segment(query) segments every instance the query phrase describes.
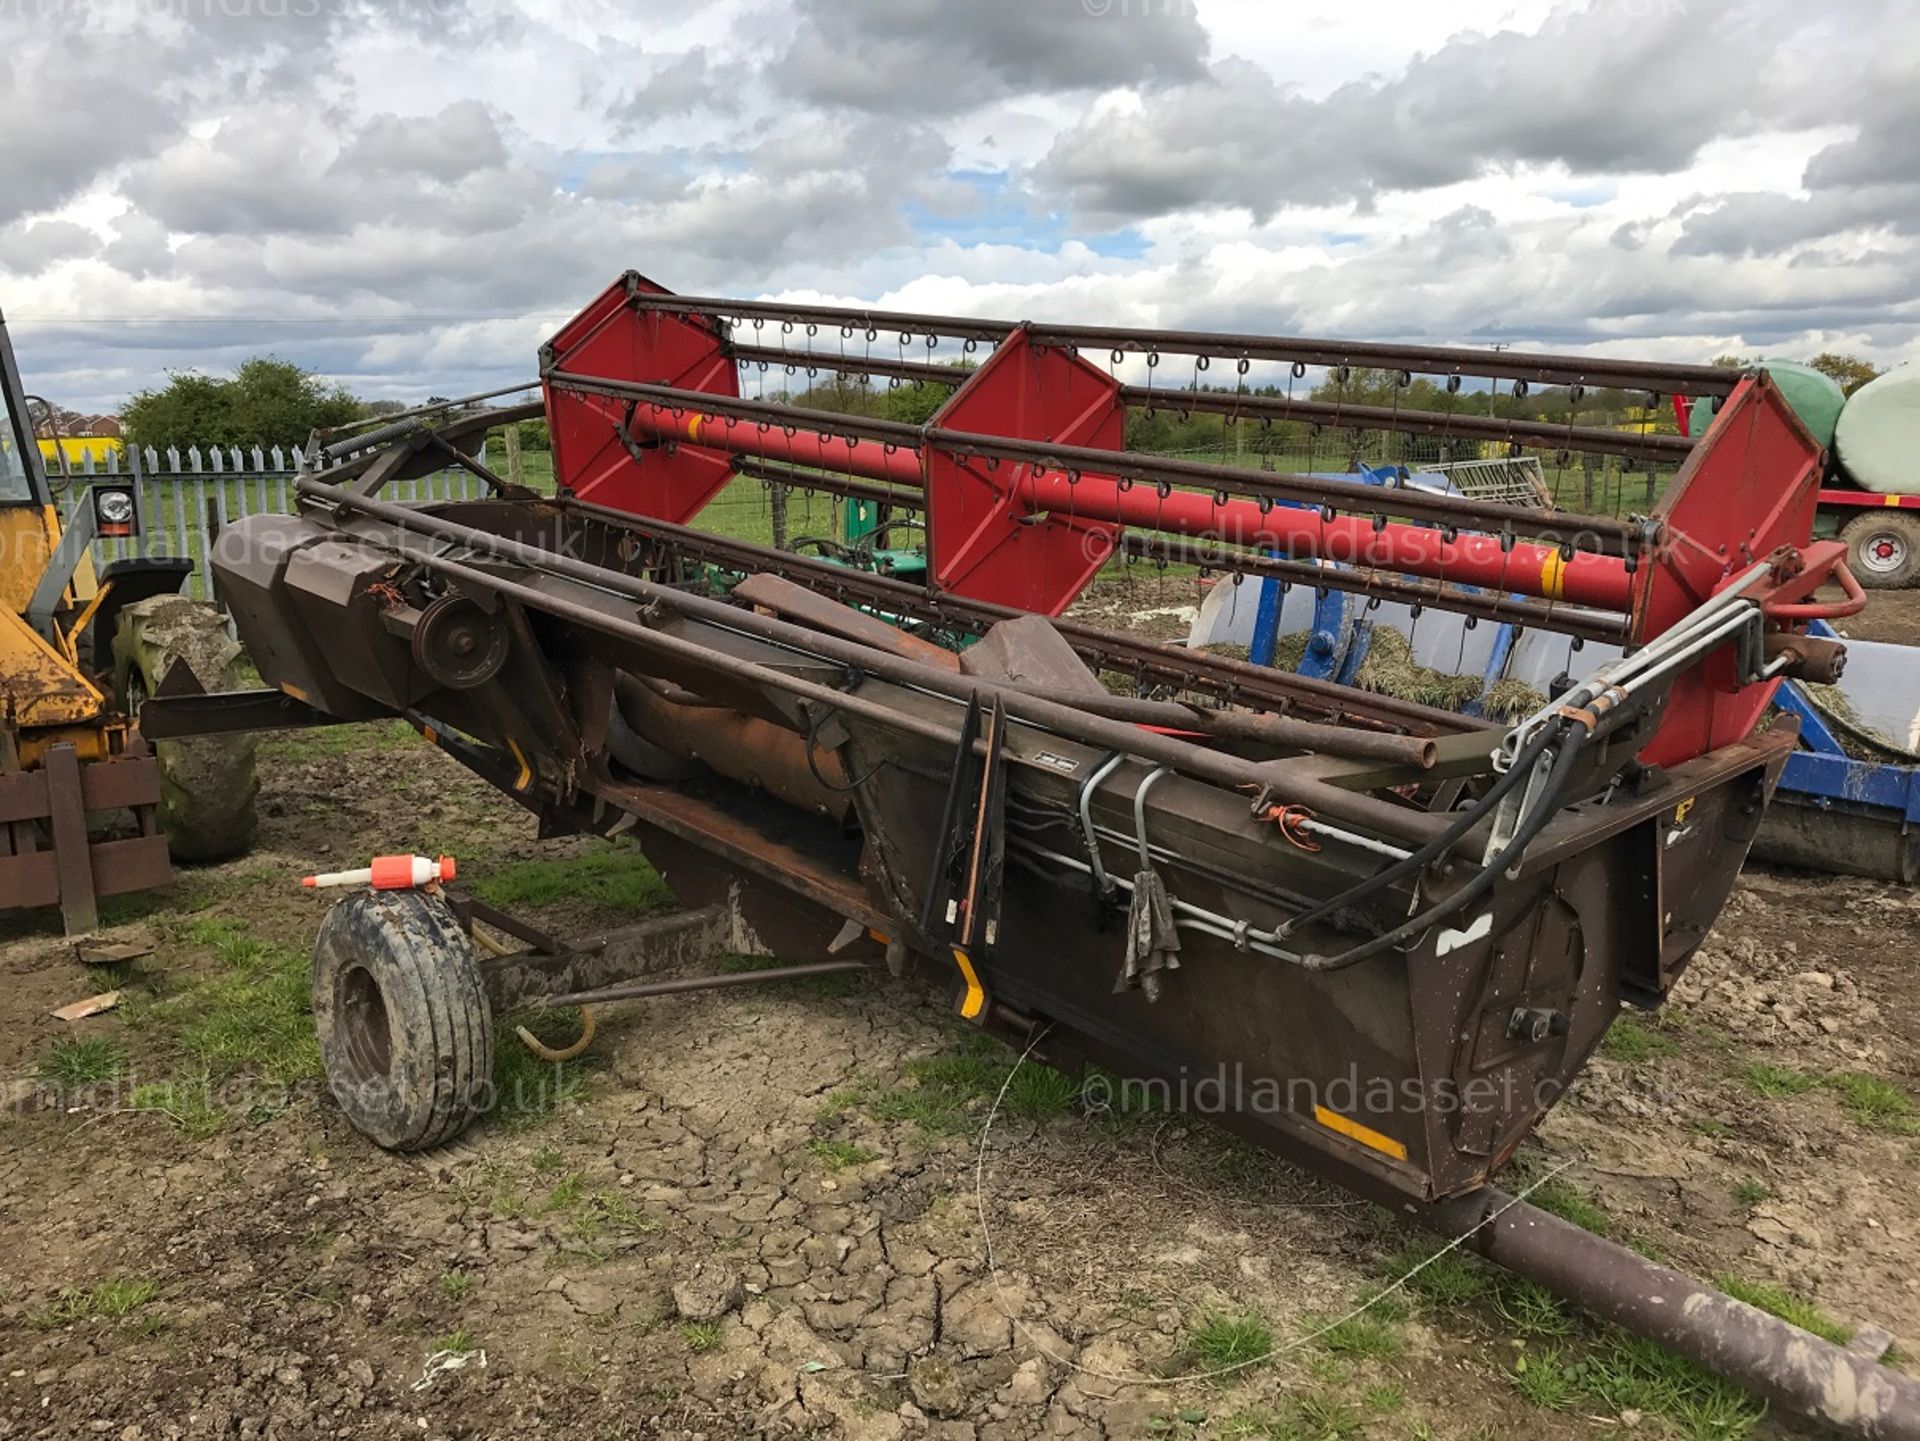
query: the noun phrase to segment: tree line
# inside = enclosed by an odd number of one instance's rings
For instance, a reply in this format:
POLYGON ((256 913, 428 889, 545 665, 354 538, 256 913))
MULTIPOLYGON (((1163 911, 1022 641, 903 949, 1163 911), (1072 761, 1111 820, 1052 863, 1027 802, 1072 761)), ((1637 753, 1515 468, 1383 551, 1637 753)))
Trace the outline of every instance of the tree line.
MULTIPOLYGON (((1240 423, 1216 414, 1182 410, 1182 390, 1235 391, 1273 399, 1291 395, 1316 401, 1598 426, 1639 424, 1671 430, 1674 422, 1664 408, 1648 408, 1645 393, 1604 386, 1576 395, 1566 386, 1549 386, 1518 393, 1511 383, 1455 391, 1426 376, 1406 378, 1389 369, 1355 368, 1297 391, 1290 386, 1170 385, 1163 405, 1130 411, 1125 442, 1129 449, 1159 451, 1232 446, 1296 450, 1313 442, 1312 430, 1300 422, 1240 423)), ((161 450, 194 445, 289 447, 304 445, 312 432, 405 409, 401 401, 365 400, 309 370, 271 357, 254 357, 225 378, 192 371, 170 372, 166 385, 134 394, 121 412, 128 441, 161 450)), ((867 377, 834 376, 798 391, 769 396, 797 406, 919 425, 929 422, 954 387, 925 380, 876 385, 867 377)), ((1851 393, 1880 373, 1871 363, 1854 356, 1826 351, 1807 362, 1851 393)), ((522 449, 548 450, 547 425, 537 419, 520 425, 522 449)), ((1755 362, 1747 358, 1724 354, 1711 363, 1740 369, 1755 362)), ((948 362, 961 372, 974 368, 971 359, 948 362)))

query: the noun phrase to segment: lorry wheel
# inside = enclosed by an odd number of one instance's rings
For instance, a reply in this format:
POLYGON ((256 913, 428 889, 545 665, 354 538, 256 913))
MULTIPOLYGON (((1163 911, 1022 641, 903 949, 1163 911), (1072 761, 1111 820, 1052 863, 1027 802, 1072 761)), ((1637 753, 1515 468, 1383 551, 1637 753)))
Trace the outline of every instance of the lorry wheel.
POLYGON ((418 891, 368 892, 337 903, 324 918, 316 940, 312 973, 312 1008, 330 1091, 354 1126, 381 1147, 398 1151, 426 1150, 452 1140, 486 1109, 492 1094, 493 1027, 491 1013, 467 935, 444 899, 418 891))
MULTIPOLYGON (((153 746, 162 784, 157 816, 175 861, 212 863, 246 853, 257 829, 257 736, 243 733, 156 742, 153 746)), ((121 612, 113 642, 115 693, 125 714, 137 717, 138 706, 160 686, 175 662, 185 662, 203 689, 210 692, 245 688, 240 648, 213 607, 178 594, 138 601, 121 612)))
POLYGON ((1847 545, 1847 565, 1864 588, 1906 589, 1920 582, 1920 519, 1907 511, 1891 510, 1871 510, 1848 521, 1839 534, 1847 545))

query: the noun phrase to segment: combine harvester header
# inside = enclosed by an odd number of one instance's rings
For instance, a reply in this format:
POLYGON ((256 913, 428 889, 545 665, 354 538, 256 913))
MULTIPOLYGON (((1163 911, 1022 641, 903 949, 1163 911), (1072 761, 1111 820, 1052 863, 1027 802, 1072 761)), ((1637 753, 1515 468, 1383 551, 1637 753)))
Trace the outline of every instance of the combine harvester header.
POLYGON ((141 723, 158 734, 170 713, 246 725, 293 696, 309 721, 397 716, 540 817, 543 832, 632 836, 686 908, 617 946, 571 947, 435 890, 363 890, 330 913, 316 949, 314 1005, 333 1093, 365 1134, 400 1150, 442 1144, 479 1112, 496 1014, 531 1001, 590 1006, 881 964, 946 986, 958 1014, 1063 1070, 1097 1061, 1123 1076, 1220 1087, 1221 1123, 1789 1405, 1867 1436, 1920 1436, 1916 1383, 1503 1194, 1491 1182, 1598 1046, 1625 1001, 1657 1007, 1720 914, 1795 738, 1793 724, 1760 725, 1781 678, 1836 674, 1842 649, 1804 629, 1860 605, 1837 545, 1809 540, 1822 453, 1765 375, 1582 358, 986 321, 672 296, 629 274, 543 348, 544 404, 403 421, 328 448, 333 465, 298 482, 298 516, 253 516, 221 530, 213 565, 243 641, 275 694, 150 701, 141 723), (1552 632, 1607 656, 1508 724, 1091 625, 1062 612, 1113 556, 1144 557, 1552 632), (1128 410, 1146 405, 1598 452, 1680 466, 1650 516, 1594 517, 1315 475, 1194 464, 1124 449, 1128 410), (1257 394, 1125 383, 1171 354, 1245 378, 1258 366, 1348 368, 1716 396, 1722 412, 1704 441, 1257 394), (927 585, 697 528, 705 508, 737 477, 925 517, 927 585), (924 427, 742 396, 759 367, 949 385, 953 394, 924 427), (546 413, 560 493, 544 498, 493 475, 474 455, 487 429, 546 413), (495 484, 488 501, 393 505, 382 487, 455 459, 495 484), (773 947, 798 967, 642 980, 651 968, 773 947), (479 957, 467 932, 475 915, 529 943, 528 952, 479 957))

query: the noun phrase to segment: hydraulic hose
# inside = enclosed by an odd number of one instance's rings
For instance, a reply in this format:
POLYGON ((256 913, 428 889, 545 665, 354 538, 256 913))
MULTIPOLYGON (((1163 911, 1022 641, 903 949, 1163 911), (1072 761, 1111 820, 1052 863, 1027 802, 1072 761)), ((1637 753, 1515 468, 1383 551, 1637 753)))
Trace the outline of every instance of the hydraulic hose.
POLYGON ((1477 803, 1459 812, 1446 829, 1399 861, 1283 923, 1275 934, 1284 937, 1306 924, 1345 907, 1417 872, 1455 844, 1532 771, 1532 767, 1569 725, 1565 719, 1555 715, 1541 728, 1477 803))
MULTIPOLYGON (((1320 972, 1344 969, 1417 935, 1485 895, 1509 866, 1509 857, 1516 861, 1557 811, 1559 796, 1564 792, 1591 734, 1583 727, 1569 727, 1565 743, 1556 758, 1537 804, 1520 822, 1507 846, 1496 857, 1489 857, 1478 874, 1444 899, 1393 930, 1333 956, 1302 955, 1297 963, 1307 969, 1320 972)), ((1508 774, 1522 770, 1517 763, 1508 774)))

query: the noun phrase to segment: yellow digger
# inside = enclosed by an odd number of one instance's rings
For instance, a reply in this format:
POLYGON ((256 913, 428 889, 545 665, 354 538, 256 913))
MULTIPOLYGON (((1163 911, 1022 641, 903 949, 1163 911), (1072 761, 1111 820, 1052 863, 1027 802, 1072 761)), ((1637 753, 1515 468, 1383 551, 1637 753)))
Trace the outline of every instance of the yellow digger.
POLYGON ((99 899, 164 884, 170 877, 169 836, 183 858, 214 859, 244 851, 253 831, 253 740, 245 735, 162 743, 157 756, 128 719, 141 695, 157 689, 176 661, 184 660, 202 685, 228 686, 239 652, 215 612, 179 594, 193 564, 184 557, 135 555, 95 570, 90 551, 95 539, 140 535, 141 491, 136 480, 94 480, 64 525, 42 459, 4 317, 0 314, 0 910, 58 905, 69 935, 96 927, 99 899), (192 784, 211 774, 213 786, 192 784))

